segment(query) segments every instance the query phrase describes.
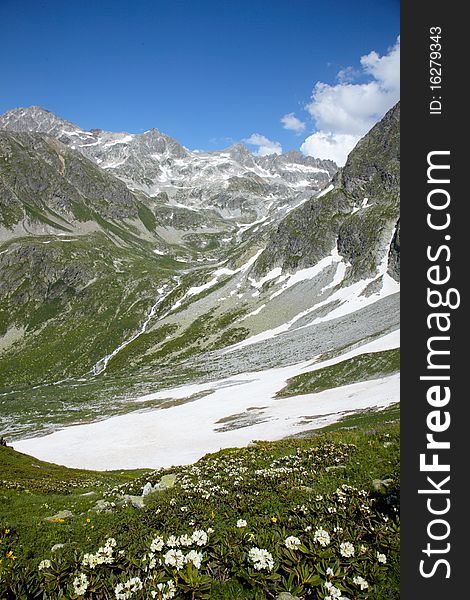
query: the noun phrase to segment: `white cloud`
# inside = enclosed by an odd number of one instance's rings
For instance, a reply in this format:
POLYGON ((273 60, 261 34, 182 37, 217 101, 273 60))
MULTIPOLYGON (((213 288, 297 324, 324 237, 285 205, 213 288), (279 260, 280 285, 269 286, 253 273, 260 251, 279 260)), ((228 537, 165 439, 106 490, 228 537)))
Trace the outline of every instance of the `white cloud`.
POLYGON ((373 51, 365 56, 361 57, 361 64, 365 71, 379 81, 384 90, 394 91, 398 91, 400 86, 400 71, 399 67, 400 57, 400 38, 398 37, 396 44, 387 55, 380 57, 377 52, 373 51))
POLYGON ((349 66, 343 69, 342 69, 338 72, 336 77, 339 82, 342 83, 348 83, 354 81, 355 77, 356 79, 359 74, 358 71, 351 66, 349 66))
POLYGON ((299 134, 304 131, 306 124, 302 121, 296 117, 294 113, 288 113, 281 118, 281 122, 284 128, 288 130, 294 131, 295 133, 299 134))
POLYGON ((315 121, 317 132, 306 138, 300 149, 307 155, 313 155, 319 158, 330 158, 342 166, 348 154, 360 138, 368 132, 399 99, 400 73, 399 67, 400 59, 400 37, 396 43, 382 58, 377 52, 373 51, 361 58, 362 75, 373 79, 364 83, 353 83, 348 80, 353 70, 344 68, 338 75, 339 84, 331 85, 319 82, 315 85, 312 95, 312 101, 305 107, 315 121))
POLYGON ((309 156, 313 156, 319 158, 333 160, 336 164, 341 166, 345 164, 348 154, 354 147, 358 141, 358 137, 350 134, 336 134, 329 132, 323 132, 319 131, 309 136, 304 142, 301 147, 302 152, 309 156))
POLYGON ((256 153, 259 156, 264 156, 272 154, 282 154, 282 147, 280 143, 275 141, 270 140, 263 135, 257 133, 253 133, 250 137, 243 140, 246 143, 250 145, 258 146, 258 149, 256 153))

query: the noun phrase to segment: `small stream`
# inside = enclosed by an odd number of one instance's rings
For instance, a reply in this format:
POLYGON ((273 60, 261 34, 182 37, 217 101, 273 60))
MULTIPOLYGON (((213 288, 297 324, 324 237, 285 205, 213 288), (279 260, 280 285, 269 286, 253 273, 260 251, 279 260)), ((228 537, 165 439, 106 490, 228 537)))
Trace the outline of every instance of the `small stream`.
MULTIPOLYGON (((160 304, 174 291, 175 287, 164 293, 164 289, 169 285, 165 283, 165 286, 159 290, 161 292, 159 297, 150 309, 146 317, 139 330, 131 337, 118 346, 113 351, 97 361, 91 370, 92 376, 97 376, 105 371, 111 359, 115 357, 118 353, 143 334, 145 333, 150 322, 155 315, 160 304)), ((169 313, 167 312, 162 318, 163 318, 169 313)), ((178 283, 176 287, 179 285, 179 280, 178 283)))

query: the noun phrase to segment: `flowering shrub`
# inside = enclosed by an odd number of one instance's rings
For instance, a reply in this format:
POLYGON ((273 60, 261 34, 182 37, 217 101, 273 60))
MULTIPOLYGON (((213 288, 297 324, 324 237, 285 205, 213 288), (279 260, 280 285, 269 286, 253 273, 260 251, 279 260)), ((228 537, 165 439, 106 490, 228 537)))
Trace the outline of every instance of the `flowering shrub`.
MULTIPOLYGON (((218 599, 222 600, 275 598, 284 590, 304 600, 358 600, 399 597, 380 590, 390 589, 390 576, 397 566, 399 533, 397 485, 398 443, 388 434, 386 448, 382 434, 362 439, 360 446, 322 438, 312 441, 288 441, 280 443, 261 443, 249 448, 223 451, 206 457, 194 465, 174 469, 177 478, 172 488, 153 494, 143 509, 124 508, 93 517, 94 524, 105 523, 107 535, 98 543, 83 548, 70 545, 41 555, 35 562, 6 559, 6 553, 15 549, 6 543, 0 570, 4 577, 0 587, 0 598, 22 597, 67 598, 71 600, 218 599), (383 491, 375 490, 364 464, 364 460, 380 460, 380 452, 388 458, 381 465, 381 478, 389 482, 383 491)), ((139 491, 147 481, 157 484, 164 472, 158 471, 128 484, 110 489, 106 497, 118 507, 122 494, 139 491)), ((90 526, 90 519, 81 518, 81 527, 90 526)))

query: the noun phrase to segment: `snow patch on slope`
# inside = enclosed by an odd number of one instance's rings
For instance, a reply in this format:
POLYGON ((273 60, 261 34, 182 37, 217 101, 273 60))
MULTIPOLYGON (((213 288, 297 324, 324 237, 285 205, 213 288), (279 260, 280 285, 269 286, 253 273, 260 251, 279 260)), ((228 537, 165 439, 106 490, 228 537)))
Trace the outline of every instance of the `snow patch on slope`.
POLYGON ((384 408, 399 401, 399 375, 353 384, 314 394, 308 394, 281 399, 274 396, 286 385, 287 380, 299 374, 326 366, 366 352, 373 352, 398 347, 398 332, 394 332, 333 359, 315 364, 308 361, 285 367, 256 372, 243 373, 230 378, 210 383, 182 386, 142 396, 136 402, 183 400, 202 392, 208 393, 202 398, 160 409, 117 416, 103 421, 69 427, 43 437, 28 439, 14 443, 15 449, 41 459, 71 467, 94 469, 151 468, 167 467, 192 463, 207 453, 226 447, 242 447, 257 439, 273 440, 319 427, 338 420, 344 414, 370 408, 384 408), (237 427, 236 416, 255 408, 259 418, 251 424, 237 427), (231 429, 221 429, 221 420, 234 419, 231 429))

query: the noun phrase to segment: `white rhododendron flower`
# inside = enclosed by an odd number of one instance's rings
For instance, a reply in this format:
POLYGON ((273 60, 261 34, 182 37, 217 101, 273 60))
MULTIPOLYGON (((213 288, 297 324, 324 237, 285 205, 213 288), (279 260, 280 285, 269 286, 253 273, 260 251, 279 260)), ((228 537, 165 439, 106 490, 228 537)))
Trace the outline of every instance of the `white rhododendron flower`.
POLYGON ((98 563, 96 558, 94 554, 90 553, 85 553, 82 559, 82 563, 80 563, 84 566, 87 566, 92 569, 94 569, 98 563))
POLYGON ((168 547, 173 548, 179 546, 179 538, 173 535, 172 535, 168 537, 166 544, 168 547))
MULTIPOLYGON (((157 565, 157 560, 153 552, 150 552, 148 555, 148 564, 146 568, 145 566, 145 570, 148 571, 150 569, 154 569, 157 565)), ((143 560, 145 561, 147 557, 144 554, 143 560)))
POLYGON ((170 600, 175 597, 176 592, 176 588, 175 584, 173 580, 170 580, 165 583, 160 583, 156 585, 157 591, 151 591, 151 597, 154 598, 161 597, 162 600, 170 600))
POLYGON ((385 555, 378 552, 377 553, 377 558, 378 562, 382 564, 386 564, 387 560, 386 556, 385 555))
POLYGON ((151 552, 159 552, 163 549, 164 545, 164 541, 162 537, 160 536, 156 536, 152 541, 150 547, 151 552))
POLYGON ((359 576, 355 576, 353 579, 353 583, 358 586, 359 586, 361 590, 363 590, 368 589, 369 585, 368 583, 363 577, 359 576))
POLYGON ((349 542, 344 542, 340 544, 340 554, 344 557, 349 558, 354 556, 354 545, 349 542))
POLYGON ((195 550, 191 550, 185 557, 185 562, 188 563, 192 563, 198 570, 200 567, 202 562, 203 556, 203 554, 198 552, 195 550))
POLYGON ((45 559, 41 561, 38 566, 38 570, 43 570, 48 569, 50 568, 52 564, 50 560, 49 559, 45 559))
POLYGON ((341 591, 330 582, 325 582, 324 587, 328 590, 329 598, 336 599, 341 599, 342 597, 341 591))
POLYGON ((261 549, 254 546, 248 553, 250 561, 253 563, 255 570, 262 570, 264 569, 270 571, 274 568, 274 560, 272 554, 265 549, 261 549))
POLYGON ((114 589, 115 593, 116 600, 127 600, 133 596, 133 594, 143 589, 143 583, 139 577, 134 577, 123 583, 118 584, 114 589))
POLYGON ((318 528, 314 533, 314 541, 319 543, 323 547, 327 546, 330 542, 330 536, 328 532, 324 529, 322 528, 318 528))
POLYGON ((243 528, 247 526, 247 521, 243 519, 238 519, 236 523, 237 528, 243 528))
POLYGON ((199 546, 203 546, 203 545, 207 544, 208 538, 208 536, 206 532, 202 530, 195 530, 192 535, 192 539, 195 544, 199 546))
POLYGON ((81 565, 87 566, 91 569, 94 569, 97 565, 104 564, 111 564, 114 562, 113 549, 116 545, 116 540, 113 538, 109 538, 106 542, 105 546, 99 548, 96 554, 88 553, 84 554, 81 565))
POLYGON ((164 563, 168 566, 173 567, 179 570, 183 568, 185 563, 185 559, 183 553, 179 550, 171 549, 163 556, 164 563))
POLYGON ((74 593, 80 596, 83 596, 86 592, 88 588, 89 582, 88 578, 87 577, 84 573, 80 573, 77 577, 74 578, 73 583, 74 593))
POLYGON ((182 546, 190 546, 194 543, 192 537, 186 534, 179 536, 179 544, 182 546))
POLYGON ((288 536, 285 541, 285 546, 289 549, 295 550, 299 545, 300 547, 301 542, 299 538, 294 536, 288 536))

